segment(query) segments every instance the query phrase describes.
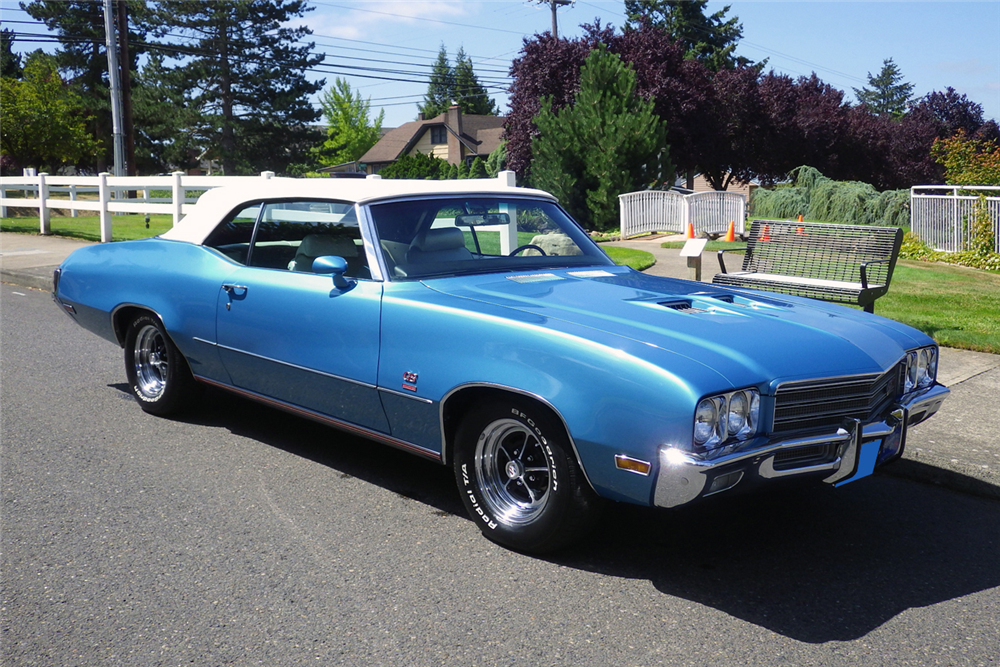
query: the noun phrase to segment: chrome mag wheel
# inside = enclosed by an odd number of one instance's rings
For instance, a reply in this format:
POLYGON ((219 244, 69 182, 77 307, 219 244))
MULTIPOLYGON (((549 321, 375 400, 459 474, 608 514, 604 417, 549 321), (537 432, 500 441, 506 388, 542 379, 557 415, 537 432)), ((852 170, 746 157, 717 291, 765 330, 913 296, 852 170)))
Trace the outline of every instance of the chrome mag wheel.
POLYGON ((148 400, 157 400, 166 390, 169 375, 168 350, 164 337, 158 328, 150 323, 140 329, 135 338, 133 359, 135 374, 135 390, 148 400))
POLYGON ((513 419, 500 419, 488 424, 480 435, 475 455, 475 472, 483 501, 498 520, 509 525, 520 525, 530 522, 543 512, 549 499, 553 476, 544 445, 536 434, 521 422, 513 419))

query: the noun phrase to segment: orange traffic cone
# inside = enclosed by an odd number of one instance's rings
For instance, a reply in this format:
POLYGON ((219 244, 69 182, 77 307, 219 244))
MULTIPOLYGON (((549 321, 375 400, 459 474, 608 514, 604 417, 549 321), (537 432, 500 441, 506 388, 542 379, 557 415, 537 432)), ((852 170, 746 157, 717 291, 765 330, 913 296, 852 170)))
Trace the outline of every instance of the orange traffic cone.
POLYGON ((724 242, 734 242, 735 238, 734 221, 730 221, 729 225, 728 230, 724 238, 724 242))
POLYGON ((803 227, 799 225, 796 229, 796 235, 806 235, 806 232, 805 232, 803 227))
POLYGON ((799 214, 798 217, 798 222, 803 222, 803 214, 799 214))
POLYGON ((687 239, 691 239, 695 238, 694 228, 693 227, 693 223, 688 223, 687 231, 686 236, 687 239))
POLYGON ((764 225, 763 228, 762 233, 759 238, 759 242, 770 242, 771 240, 769 229, 769 225, 764 225))

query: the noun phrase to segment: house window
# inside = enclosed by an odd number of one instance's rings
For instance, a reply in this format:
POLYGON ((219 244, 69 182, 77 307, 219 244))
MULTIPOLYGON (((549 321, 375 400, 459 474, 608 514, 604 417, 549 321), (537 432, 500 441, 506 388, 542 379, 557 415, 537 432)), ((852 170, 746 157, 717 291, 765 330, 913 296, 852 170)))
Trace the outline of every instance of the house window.
POLYGON ((447 143, 447 132, 445 126, 433 126, 430 128, 431 134, 431 144, 443 144, 447 143))

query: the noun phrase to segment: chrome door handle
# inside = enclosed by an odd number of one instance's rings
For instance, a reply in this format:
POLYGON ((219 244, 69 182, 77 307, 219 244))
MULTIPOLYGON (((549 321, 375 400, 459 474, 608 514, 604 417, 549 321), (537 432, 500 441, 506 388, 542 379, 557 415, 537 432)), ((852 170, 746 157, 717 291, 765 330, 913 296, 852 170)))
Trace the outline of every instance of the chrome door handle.
POLYGON ((248 291, 248 287, 243 285, 231 284, 223 284, 222 289, 227 293, 228 298, 225 306, 227 310, 231 310, 233 299, 242 300, 246 295, 248 291))

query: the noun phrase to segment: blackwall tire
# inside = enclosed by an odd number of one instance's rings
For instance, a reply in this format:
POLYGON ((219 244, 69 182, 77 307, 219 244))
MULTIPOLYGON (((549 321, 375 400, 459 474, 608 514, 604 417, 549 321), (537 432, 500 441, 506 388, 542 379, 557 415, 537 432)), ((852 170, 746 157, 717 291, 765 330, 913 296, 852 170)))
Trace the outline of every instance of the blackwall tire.
POLYGON ((548 410, 532 402, 514 396, 495 400, 473 409, 462 421, 456 434, 454 464, 456 478, 466 509, 486 537, 502 545, 527 553, 545 553, 565 547, 580 539, 592 525, 601 503, 580 470, 564 429, 548 410))
POLYGON ((126 374, 131 392, 143 410, 154 415, 166 416, 180 412, 190 405, 198 393, 198 388, 186 361, 171 340, 157 318, 145 314, 137 317, 131 322, 127 331, 124 352, 126 374))

